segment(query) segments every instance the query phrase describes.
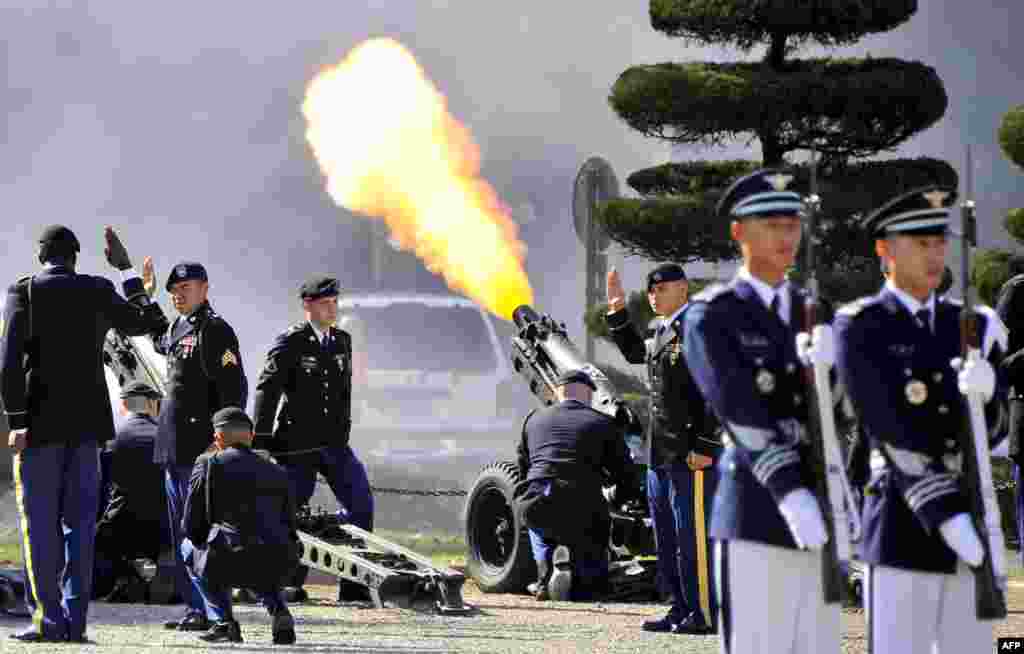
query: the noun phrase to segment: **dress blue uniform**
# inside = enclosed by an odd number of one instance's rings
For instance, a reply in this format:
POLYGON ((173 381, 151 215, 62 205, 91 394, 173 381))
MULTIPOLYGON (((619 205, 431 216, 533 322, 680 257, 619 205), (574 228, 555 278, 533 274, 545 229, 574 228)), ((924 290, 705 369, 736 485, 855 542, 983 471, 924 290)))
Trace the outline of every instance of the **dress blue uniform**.
MULTIPOLYGON (((809 447, 805 432, 809 412, 801 365, 796 348, 796 336, 803 328, 804 293, 785 282, 775 289, 750 274, 744 266, 729 284, 710 287, 694 297, 684 316, 683 348, 691 373, 725 429, 725 449, 718 462, 719 482, 713 505, 710 536, 716 540, 716 575, 720 602, 719 621, 723 651, 733 654, 760 652, 822 653, 839 651, 839 607, 824 604, 820 554, 799 549, 779 505, 792 492, 816 486, 809 468, 809 447)), ((801 208, 801 196, 784 188, 791 177, 763 169, 739 180, 724 194, 718 211, 736 221, 775 216, 796 216, 801 208)))
MULTIPOLYGON (((229 324, 213 310, 208 302, 203 302, 189 316, 178 316, 165 333, 154 338, 154 348, 167 359, 167 396, 161 406, 154 461, 164 469, 171 540, 177 560, 176 589, 188 606, 188 612, 177 628, 192 629, 206 628, 206 620, 201 616, 214 617, 207 609, 200 587, 185 565, 181 553, 184 536, 179 529, 194 462, 211 444, 213 431, 212 416, 219 409, 230 406, 246 406, 247 385, 236 334, 229 324)), ((208 280, 202 264, 186 262, 173 267, 165 286, 167 290, 176 283, 188 280, 208 280)))
POLYGON ((28 600, 34 627, 17 637, 26 640, 84 640, 91 589, 99 486, 99 444, 114 437, 114 426, 102 361, 102 345, 109 329, 116 328, 131 336, 159 332, 167 325, 158 305, 149 303, 139 277, 126 275, 124 290, 130 301, 119 296, 108 279, 75 273, 73 264, 80 245, 67 227, 48 227, 41 240, 40 261, 60 261, 32 277, 23 278, 8 289, 0 331, 2 335, 2 399, 11 430, 28 428, 26 448, 14 456, 16 495, 21 520, 26 576, 29 582, 28 600))
MULTIPOLYGON (((861 557, 869 566, 866 589, 869 646, 875 653, 906 653, 983 651, 993 645, 992 623, 975 618, 973 576, 948 543, 942 526, 969 507, 960 487, 961 454, 958 437, 965 424, 966 404, 950 362, 961 355, 960 319, 963 308, 960 302, 932 293, 923 303, 899 288, 891 279, 877 295, 861 299, 839 310, 836 320, 837 369, 853 403, 870 446, 871 476, 865 492, 861 557)), ((901 234, 919 236, 947 233, 948 205, 956 192, 931 187, 910 191, 865 218, 865 228, 878 240, 901 234)), ((978 306, 979 333, 983 334, 982 351, 995 368, 1007 345, 1005 328, 992 309, 978 306)), ((1005 373, 996 374, 996 390, 985 409, 993 437, 1005 433, 1005 373)))
MULTIPOLYGON (((608 503, 602 495, 603 471, 607 471, 612 483, 626 495, 630 482, 628 471, 631 463, 621 427, 610 417, 575 399, 569 399, 531 413, 524 422, 522 438, 517 449, 520 478, 518 504, 528 528, 533 554, 538 567, 538 590, 546 589, 554 599, 591 600, 607 587, 608 569, 608 545, 611 525, 608 503), (569 597, 559 597, 559 590, 548 576, 557 572, 553 569, 555 549, 561 544, 571 551, 571 584, 561 583, 561 590, 569 597)), ((579 383, 594 388, 594 383, 584 371, 569 371, 560 376, 555 385, 579 383)))
MULTIPOLYGON (((707 630, 717 623, 717 603, 714 598, 711 554, 708 529, 717 475, 714 466, 694 471, 686 463, 688 453, 693 452, 714 458, 721 453, 721 442, 714 417, 690 373, 682 349, 682 318, 685 306, 674 315, 666 317, 649 346, 632 325, 626 308, 607 315, 606 320, 613 339, 628 363, 646 363, 650 388, 650 416, 645 435, 647 474, 647 495, 657 543, 659 572, 672 595, 672 607, 666 619, 644 624, 647 630, 665 630, 683 623, 683 632, 707 630)), ((655 283, 686 279, 682 266, 666 264, 651 271, 647 276, 648 291, 655 283)))
MULTIPOLYGON (((333 326, 320 335, 308 320, 293 326, 277 336, 268 353, 257 383, 254 409, 258 446, 268 448, 290 475, 299 507, 307 504, 314 493, 317 473, 323 474, 341 507, 340 512, 342 520, 372 532, 374 504, 366 469, 350 446, 352 374, 352 341, 348 333, 333 326)), ((302 285, 299 296, 306 301, 339 295, 339 281, 332 277, 317 276, 302 285)), ((294 585, 302 586, 307 569, 303 566, 294 585)))

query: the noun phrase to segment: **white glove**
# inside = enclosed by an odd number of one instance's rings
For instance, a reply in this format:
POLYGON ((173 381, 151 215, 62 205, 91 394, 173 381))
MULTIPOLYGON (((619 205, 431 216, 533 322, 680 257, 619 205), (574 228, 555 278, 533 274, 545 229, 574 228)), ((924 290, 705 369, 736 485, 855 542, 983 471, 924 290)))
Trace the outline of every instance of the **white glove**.
POLYGON ((982 563, 984 556, 983 546, 969 516, 965 513, 958 513, 941 524, 939 530, 944 541, 957 555, 964 562, 971 567, 977 567, 982 563))
POLYGON ((798 333, 796 337, 796 345, 798 356, 804 365, 824 364, 829 369, 835 365, 835 349, 833 333, 830 325, 822 324, 815 326, 811 334, 804 332, 798 333))
POLYGON ((951 361, 951 365, 954 369, 959 371, 958 382, 960 392, 964 395, 972 393, 979 393, 986 402, 990 401, 995 391, 996 379, 994 368, 986 360, 980 359, 968 360, 965 365, 960 357, 951 361))
POLYGON ((824 521, 816 498, 805 488, 797 488, 784 496, 779 505, 779 509, 787 523, 795 541, 800 548, 810 550, 820 550, 828 539, 824 521))

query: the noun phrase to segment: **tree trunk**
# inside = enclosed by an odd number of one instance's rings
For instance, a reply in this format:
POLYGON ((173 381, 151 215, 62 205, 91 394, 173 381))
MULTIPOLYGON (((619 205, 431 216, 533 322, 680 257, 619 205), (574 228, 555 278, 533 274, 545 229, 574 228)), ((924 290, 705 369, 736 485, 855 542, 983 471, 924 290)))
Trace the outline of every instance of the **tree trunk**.
POLYGON ((784 153, 775 129, 769 127, 758 130, 757 134, 762 145, 763 155, 763 166, 768 167, 779 166, 784 164, 783 157, 784 153))
POLYGON ((770 67, 776 70, 781 70, 784 64, 785 60, 787 36, 784 32, 774 31, 771 34, 771 42, 765 57, 764 62, 770 67))

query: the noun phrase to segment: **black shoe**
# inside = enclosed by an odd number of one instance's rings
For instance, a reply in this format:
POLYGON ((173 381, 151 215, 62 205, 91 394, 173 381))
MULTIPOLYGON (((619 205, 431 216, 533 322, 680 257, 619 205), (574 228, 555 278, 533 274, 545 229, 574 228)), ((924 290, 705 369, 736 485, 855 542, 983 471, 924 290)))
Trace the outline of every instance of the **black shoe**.
POLYGON ((557 601, 570 601, 572 584, 572 567, 570 550, 565 545, 556 547, 552 557, 552 564, 553 570, 547 582, 547 588, 550 599, 557 601))
POLYGON ((680 622, 677 612, 670 611, 666 616, 660 619, 647 621, 643 622, 641 627, 644 631, 661 633, 673 631, 674 627, 680 622))
POLYGON ((710 635, 717 632, 714 628, 706 624, 702 618, 696 617, 696 614, 692 614, 672 627, 671 631, 675 634, 698 635, 710 635))
POLYGON ((164 623, 165 629, 184 631, 207 631, 211 626, 207 617, 201 614, 193 612, 188 612, 184 617, 177 621, 169 621, 164 623))
POLYGON ((285 587, 283 590, 285 601, 290 604, 295 603, 301 603, 309 600, 308 594, 303 587, 285 587))
POLYGON ((527 592, 534 597, 535 600, 540 601, 545 601, 550 599, 547 585, 540 582, 533 582, 527 586, 527 592))
POLYGON ((45 635, 40 633, 33 628, 25 631, 10 634, 9 638, 26 643, 44 643, 67 642, 63 636, 59 638, 45 635))
POLYGON ((237 588, 232 591, 232 599, 234 603, 243 604, 256 604, 258 600, 254 592, 245 588, 237 588))
POLYGON ((296 637, 293 617, 287 609, 283 609, 273 616, 272 636, 273 644, 295 644, 296 637))
POLYGON ((220 621, 212 625, 206 633, 199 636, 200 639, 206 642, 223 642, 242 643, 243 640, 238 622, 234 620, 220 621))

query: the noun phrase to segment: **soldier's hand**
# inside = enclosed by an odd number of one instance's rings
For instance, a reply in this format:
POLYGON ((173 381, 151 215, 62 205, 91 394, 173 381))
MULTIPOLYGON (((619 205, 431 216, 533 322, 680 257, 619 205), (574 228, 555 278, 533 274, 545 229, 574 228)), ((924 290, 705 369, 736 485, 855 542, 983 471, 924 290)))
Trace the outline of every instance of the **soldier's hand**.
POLYGON ((111 226, 106 226, 105 231, 105 236, 106 242, 105 253, 108 263, 118 270, 126 270, 132 267, 128 254, 124 246, 111 226))
POLYGON ((622 309, 625 305, 625 293, 623 289, 619 275, 616 269, 612 267, 607 274, 606 279, 606 295, 610 312, 614 312, 622 309))
POLYGON ((28 429, 19 429, 9 431, 8 443, 8 447, 15 452, 19 453, 24 450, 27 445, 28 435, 28 429))
POLYGON ((155 273, 152 257, 148 256, 144 259, 142 275, 143 287, 147 294, 151 297, 155 296, 157 289, 155 273))
POLYGON ((714 463, 711 457, 691 451, 687 457, 687 466, 693 471, 699 470, 710 466, 714 463))

